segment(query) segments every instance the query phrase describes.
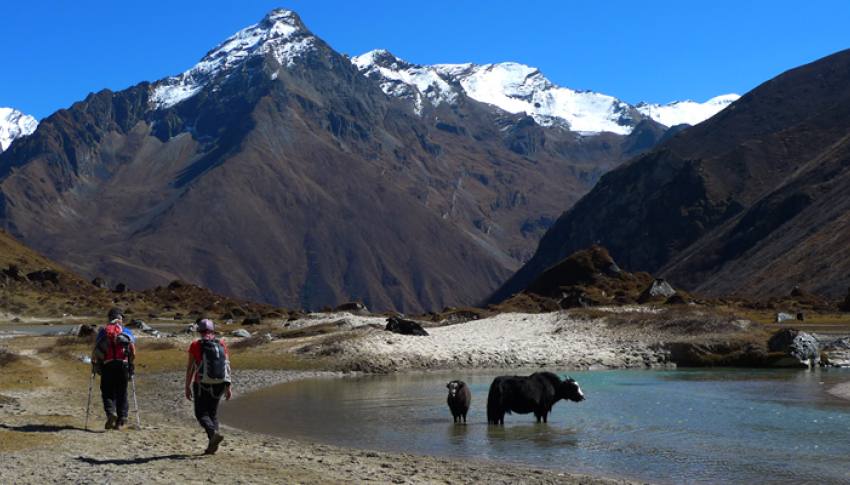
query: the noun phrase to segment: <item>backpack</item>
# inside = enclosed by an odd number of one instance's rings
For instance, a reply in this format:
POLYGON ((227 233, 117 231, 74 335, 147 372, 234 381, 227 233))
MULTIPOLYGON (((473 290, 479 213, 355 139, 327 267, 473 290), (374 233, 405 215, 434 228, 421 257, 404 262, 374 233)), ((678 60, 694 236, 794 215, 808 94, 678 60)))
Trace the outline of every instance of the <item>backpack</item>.
POLYGON ((231 383, 230 368, 230 364, 221 342, 217 339, 200 339, 201 360, 198 372, 200 376, 200 383, 208 385, 227 383, 231 383))
POLYGON ((119 324, 108 324, 96 344, 98 352, 104 362, 116 361, 128 361, 128 347, 132 342, 132 338, 123 331, 123 327, 119 324))

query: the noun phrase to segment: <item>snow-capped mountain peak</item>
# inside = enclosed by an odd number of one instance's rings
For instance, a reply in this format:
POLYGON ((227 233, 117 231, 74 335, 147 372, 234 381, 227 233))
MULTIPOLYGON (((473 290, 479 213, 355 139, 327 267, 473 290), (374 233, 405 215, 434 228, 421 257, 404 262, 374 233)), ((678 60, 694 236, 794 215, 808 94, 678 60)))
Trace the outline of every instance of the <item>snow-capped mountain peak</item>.
POLYGON ((636 107, 639 112, 668 127, 683 124, 695 125, 711 117, 741 97, 736 94, 726 94, 711 98, 705 102, 701 103, 690 100, 672 102, 664 105, 644 103, 639 103, 636 107))
POLYGON ((354 64, 365 74, 379 81, 383 90, 389 95, 413 99, 415 112, 422 114, 422 103, 426 100, 435 105, 454 102, 459 91, 478 101, 489 104, 512 113, 527 113, 543 126, 561 125, 575 131, 591 134, 606 131, 623 134, 628 134, 639 120, 635 118, 640 116, 631 106, 607 95, 586 91, 577 91, 557 86, 549 80, 536 68, 515 62, 479 65, 469 63, 459 64, 415 65, 397 58, 385 50, 377 50, 352 58, 354 64))
POLYGON ((420 115, 426 100, 435 106, 444 103, 453 103, 457 97, 457 90, 432 67, 412 64, 401 59, 384 49, 377 49, 352 58, 354 65, 365 75, 378 81, 383 91, 389 95, 412 100, 414 104, 414 111, 420 115))
POLYGON ((352 58, 352 62, 366 75, 378 81, 388 95, 412 100, 416 114, 422 114, 424 104, 453 103, 460 92, 475 100, 492 105, 510 113, 526 113, 542 126, 560 126, 588 135, 606 132, 627 135, 643 118, 650 118, 668 127, 683 123, 696 124, 712 116, 740 97, 732 94, 715 97, 704 103, 684 101, 663 105, 643 103, 633 106, 612 96, 596 92, 575 90, 557 85, 544 76, 538 68, 515 62, 507 62, 479 65, 471 63, 453 64, 418 65, 403 60, 380 48, 352 58))
POLYGON ((603 132, 629 134, 639 120, 631 106, 611 96, 589 91, 579 91, 559 86, 553 83, 534 67, 514 62, 505 62, 494 64, 477 65, 471 64, 444 64, 433 67, 459 83, 470 97, 479 101, 491 104, 511 113, 527 113, 543 126, 566 125, 572 130, 589 134, 603 132))
POLYGON ((33 117, 11 108, 0 107, 0 152, 5 151, 14 140, 32 134, 37 127, 38 121, 33 117))
POLYGON ((316 39, 306 28, 297 14, 293 11, 282 9, 275 9, 268 13, 260 22, 239 31, 210 51, 193 67, 180 75, 168 78, 156 83, 151 99, 154 108, 161 109, 170 107, 192 97, 204 86, 219 76, 227 74, 229 70, 251 57, 271 54, 283 67, 291 67, 297 57, 315 46, 316 39))

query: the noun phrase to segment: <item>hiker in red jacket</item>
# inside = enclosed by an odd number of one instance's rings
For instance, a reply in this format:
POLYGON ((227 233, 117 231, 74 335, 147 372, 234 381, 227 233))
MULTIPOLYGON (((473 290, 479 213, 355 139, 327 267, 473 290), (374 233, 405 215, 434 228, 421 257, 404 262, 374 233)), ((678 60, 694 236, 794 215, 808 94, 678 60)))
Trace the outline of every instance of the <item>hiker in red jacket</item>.
POLYGON ((118 308, 112 308, 108 313, 108 324, 99 330, 92 356, 93 372, 101 375, 101 381, 100 386, 104 408, 107 418, 105 429, 119 429, 126 424, 129 410, 127 391, 128 382, 134 373, 134 362, 136 353, 135 344, 135 339, 131 331, 123 326, 123 311, 118 308))
POLYGON ((232 396, 229 356, 224 340, 216 338, 213 321, 204 318, 196 323, 201 338, 192 342, 188 350, 189 354, 185 382, 185 395, 188 400, 194 400, 194 410, 196 418, 206 432, 209 440, 204 454, 215 454, 224 437, 219 433, 219 425, 217 417, 218 406, 222 395, 229 401, 232 396))

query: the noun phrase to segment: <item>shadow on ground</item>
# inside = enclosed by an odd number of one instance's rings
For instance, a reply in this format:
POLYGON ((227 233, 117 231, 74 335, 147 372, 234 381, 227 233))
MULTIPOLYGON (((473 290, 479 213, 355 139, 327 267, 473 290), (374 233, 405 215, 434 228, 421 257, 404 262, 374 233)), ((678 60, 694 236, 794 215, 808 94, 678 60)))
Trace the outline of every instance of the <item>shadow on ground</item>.
POLYGON ((29 424, 17 426, 12 426, 4 424, 0 424, 0 428, 12 431, 33 433, 48 432, 57 432, 67 430, 87 431, 82 428, 74 426, 62 425, 29 424))
POLYGON ((184 460, 201 456, 203 455, 191 454, 171 454, 169 455, 164 455, 134 458, 130 459, 99 459, 81 456, 77 457, 77 460, 92 465, 123 465, 144 464, 156 461, 167 460, 184 460))

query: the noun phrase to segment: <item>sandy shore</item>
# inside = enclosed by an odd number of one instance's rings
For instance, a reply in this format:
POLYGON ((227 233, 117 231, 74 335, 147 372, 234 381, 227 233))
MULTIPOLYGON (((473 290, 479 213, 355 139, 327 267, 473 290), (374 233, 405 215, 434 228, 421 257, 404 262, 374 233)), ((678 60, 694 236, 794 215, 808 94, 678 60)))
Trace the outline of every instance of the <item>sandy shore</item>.
POLYGON ((362 317, 332 316, 325 319, 314 319, 312 323, 345 322, 342 326, 354 329, 351 339, 333 339, 327 344, 306 344, 301 350, 318 355, 332 355, 342 363, 344 368, 372 372, 391 372, 403 370, 476 368, 523 368, 546 367, 569 368, 620 368, 665 366, 667 356, 652 345, 660 339, 655 335, 620 329, 614 331, 601 319, 592 320, 572 318, 566 311, 540 314, 508 313, 455 325, 427 328, 428 337, 415 337, 396 334, 365 326, 370 323, 384 324, 383 318, 375 322, 362 317))
MULTIPOLYGON (((56 337, 5 339, 3 345, 22 357, 19 363, 5 366, 6 379, 0 385, 0 445, 3 461, 0 483, 198 483, 212 481, 223 483, 338 483, 343 482, 422 483, 628 483, 623 481, 569 474, 565 472, 494 463, 339 448, 226 429, 226 440, 215 457, 201 455, 207 439, 193 419, 191 404, 182 397, 182 371, 138 372, 138 395, 143 425, 141 430, 102 431, 103 415, 95 387, 89 431, 83 430, 88 383, 88 366, 79 361, 79 351, 62 354, 37 351, 33 346, 56 337)), ((376 360, 378 370, 453 367, 491 367, 553 365, 576 367, 598 364, 615 366, 627 362, 640 366, 656 357, 642 345, 604 337, 603 332, 555 317, 514 315, 433 329, 426 345, 421 337, 400 336, 370 328, 373 318, 349 316, 352 325, 340 324, 343 332, 356 332, 337 342, 348 347, 338 357, 348 365, 359 359, 376 360), (481 345, 481 357, 476 357, 475 347, 481 345), (507 334, 517 334, 514 340, 507 339, 507 334)), ((340 372, 236 369, 237 394, 286 381, 305 378, 338 378, 340 372)), ((189 337, 180 337, 173 349, 156 351, 182 362, 189 337)), ((317 349, 330 345, 324 336, 286 344, 296 350, 313 345, 317 349)), ((277 340, 249 351, 261 355, 278 356, 283 345, 277 340)), ((323 323, 323 318, 311 318, 309 322, 297 322, 296 327, 323 323)))

